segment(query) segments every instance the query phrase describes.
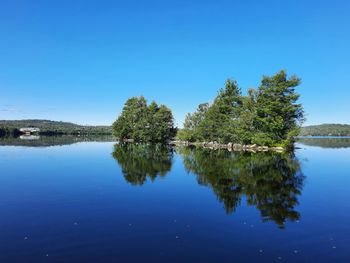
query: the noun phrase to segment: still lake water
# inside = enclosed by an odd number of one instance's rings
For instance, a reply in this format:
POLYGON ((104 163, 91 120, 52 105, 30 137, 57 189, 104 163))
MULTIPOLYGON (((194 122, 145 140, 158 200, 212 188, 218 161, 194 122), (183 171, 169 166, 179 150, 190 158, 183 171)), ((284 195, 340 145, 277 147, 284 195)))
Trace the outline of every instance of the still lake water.
POLYGON ((121 146, 111 142, 77 142, 72 138, 65 139, 61 138, 26 142, 18 140, 0 141, 0 262, 8 263, 15 262, 228 262, 350 262, 350 139, 301 139, 294 154, 248 153, 231 153, 225 150, 212 151, 203 149, 150 147, 134 145, 121 146))

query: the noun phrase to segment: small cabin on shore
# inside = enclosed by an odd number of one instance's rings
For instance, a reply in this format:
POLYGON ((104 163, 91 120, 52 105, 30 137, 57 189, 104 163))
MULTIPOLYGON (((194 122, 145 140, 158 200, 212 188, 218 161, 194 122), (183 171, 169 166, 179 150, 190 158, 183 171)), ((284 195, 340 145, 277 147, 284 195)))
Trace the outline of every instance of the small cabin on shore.
POLYGON ((20 128, 20 132, 21 132, 26 135, 30 135, 32 134, 39 133, 40 131, 40 129, 39 128, 29 127, 27 128, 20 128))

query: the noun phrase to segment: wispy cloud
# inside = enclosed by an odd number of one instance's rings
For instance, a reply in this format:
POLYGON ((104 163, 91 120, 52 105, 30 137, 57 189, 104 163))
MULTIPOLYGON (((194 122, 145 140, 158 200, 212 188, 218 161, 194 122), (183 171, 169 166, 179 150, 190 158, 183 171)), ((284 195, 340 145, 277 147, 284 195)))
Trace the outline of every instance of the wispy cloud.
POLYGON ((0 111, 5 112, 16 112, 17 111, 16 108, 10 107, 6 106, 8 107, 5 106, 3 107, 2 108, 1 106, 0 111))
POLYGON ((23 110, 12 105, 0 105, 0 112, 11 114, 16 113, 24 113, 24 111, 23 110))

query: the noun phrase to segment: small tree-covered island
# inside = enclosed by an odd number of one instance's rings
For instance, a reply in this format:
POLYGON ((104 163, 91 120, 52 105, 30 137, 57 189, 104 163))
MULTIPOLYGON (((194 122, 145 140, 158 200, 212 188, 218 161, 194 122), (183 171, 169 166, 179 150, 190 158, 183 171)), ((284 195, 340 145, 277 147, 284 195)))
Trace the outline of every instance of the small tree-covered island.
POLYGON ((164 105, 158 105, 155 101, 148 105, 146 99, 142 96, 140 97, 133 97, 127 100, 121 114, 112 126, 114 135, 121 140, 132 140, 136 142, 155 143, 165 143, 176 135, 176 130, 174 127, 174 120, 173 115, 170 109, 164 105))
POLYGON ((260 86, 256 89, 249 89, 247 95, 243 95, 236 81, 228 79, 224 88, 220 90, 212 103, 203 103, 199 105, 196 112, 187 114, 185 120, 183 129, 177 130, 174 126, 172 111, 164 105, 158 105, 155 101, 148 105, 144 97, 134 97, 127 100, 121 114, 113 124, 113 134, 122 141, 131 141, 147 143, 167 143, 176 138, 176 143, 188 145, 217 146, 224 146, 240 148, 256 148, 267 149, 272 147, 276 149, 288 149, 293 148, 295 137, 299 134, 301 125, 304 120, 304 113, 302 105, 298 102, 299 96, 294 90, 300 83, 300 79, 295 76, 288 77, 286 72, 282 70, 273 76, 263 76, 260 86))

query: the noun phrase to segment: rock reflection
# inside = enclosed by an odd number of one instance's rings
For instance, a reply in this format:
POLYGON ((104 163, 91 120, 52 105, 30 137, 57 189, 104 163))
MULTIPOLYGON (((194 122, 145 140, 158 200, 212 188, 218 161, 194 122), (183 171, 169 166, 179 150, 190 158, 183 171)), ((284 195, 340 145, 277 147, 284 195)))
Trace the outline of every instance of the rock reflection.
POLYGON ((287 220, 294 221, 299 219, 300 215, 294 208, 298 203, 298 197, 301 193, 303 185, 304 177, 301 171, 299 162, 293 154, 281 153, 232 153, 225 150, 214 151, 209 149, 201 149, 181 148, 179 151, 183 158, 184 165, 187 171, 196 174, 198 183, 212 188, 219 201, 223 203, 225 208, 228 213, 233 213, 240 203, 243 196, 245 196, 248 204, 254 206, 260 210, 261 216, 263 221, 274 221, 279 227, 283 228, 287 220))
POLYGON ((141 185, 145 183, 148 177, 152 181, 159 176, 163 177, 170 171, 172 166, 173 150, 172 148, 162 145, 153 145, 125 143, 126 144, 115 144, 113 153, 112 154, 113 158, 117 161, 121 168, 126 181, 134 185, 141 185))

